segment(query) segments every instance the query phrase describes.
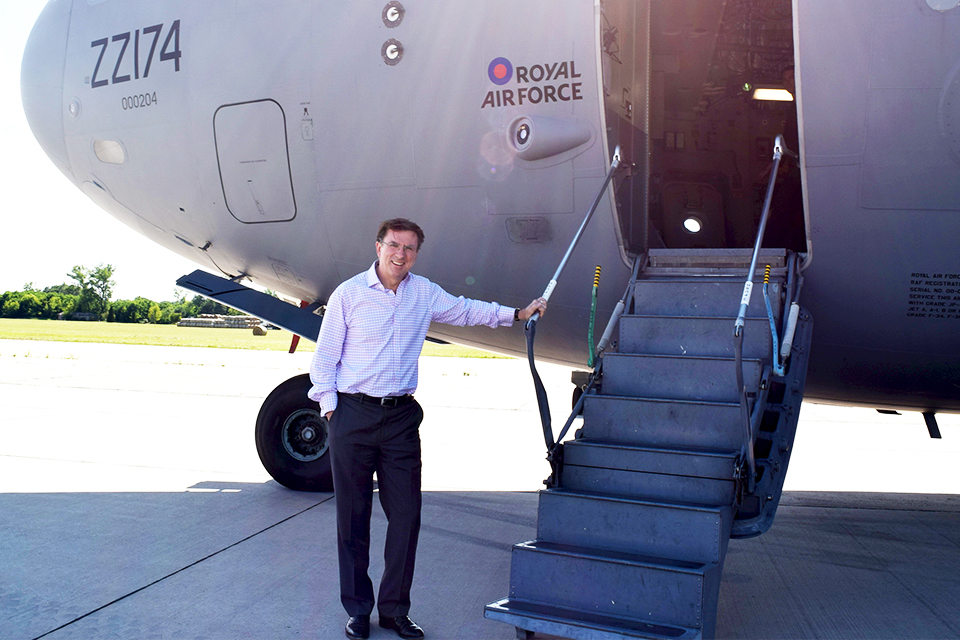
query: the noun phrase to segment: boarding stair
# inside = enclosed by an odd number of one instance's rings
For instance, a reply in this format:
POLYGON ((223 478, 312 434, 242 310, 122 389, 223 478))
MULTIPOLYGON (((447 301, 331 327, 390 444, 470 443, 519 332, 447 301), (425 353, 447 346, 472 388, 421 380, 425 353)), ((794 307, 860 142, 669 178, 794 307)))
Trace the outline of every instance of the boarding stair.
POLYGON ((799 415, 813 320, 797 303, 801 281, 798 256, 782 249, 747 250, 729 249, 651 250, 640 258, 628 287, 615 348, 601 356, 574 413, 583 416, 574 438, 553 446, 550 457, 553 472, 539 498, 536 539, 513 546, 509 596, 485 607, 485 617, 516 626, 518 638, 532 638, 535 632, 569 638, 707 639, 714 636, 722 571, 729 538, 758 536, 770 527, 778 505, 799 415), (786 326, 792 307, 795 320, 792 343, 783 361, 773 353, 787 334, 786 326), (737 307, 744 299, 745 280, 752 282, 753 296, 737 332, 737 307), (757 293, 766 278, 770 310, 757 293))

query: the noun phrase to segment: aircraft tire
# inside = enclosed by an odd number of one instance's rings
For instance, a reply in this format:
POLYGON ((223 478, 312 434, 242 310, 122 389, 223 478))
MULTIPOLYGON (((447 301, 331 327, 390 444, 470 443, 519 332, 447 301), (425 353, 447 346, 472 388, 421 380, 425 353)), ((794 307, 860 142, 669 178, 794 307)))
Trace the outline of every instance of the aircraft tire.
POLYGON ((328 443, 327 420, 319 413, 319 406, 306 395, 311 385, 308 374, 301 374, 286 381, 275 388, 265 400, 257 417, 255 436, 257 452, 265 468, 276 481, 292 490, 329 492, 333 490, 328 443))

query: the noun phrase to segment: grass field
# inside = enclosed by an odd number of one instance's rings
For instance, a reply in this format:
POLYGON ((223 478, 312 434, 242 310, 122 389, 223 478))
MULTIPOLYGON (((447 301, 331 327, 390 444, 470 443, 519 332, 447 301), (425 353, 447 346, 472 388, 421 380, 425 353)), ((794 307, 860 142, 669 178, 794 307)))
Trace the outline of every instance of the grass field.
MULTIPOLYGON (((285 331, 268 331, 266 336, 255 336, 249 329, 218 329, 161 325, 21 319, 1 318, 0 323, 0 339, 126 344, 137 345, 176 346, 287 351, 293 335, 285 331)), ((425 343, 422 355, 429 356, 493 358, 503 357, 491 353, 456 345, 441 345, 425 343)), ((313 350, 315 343, 302 339, 298 350, 313 350)))

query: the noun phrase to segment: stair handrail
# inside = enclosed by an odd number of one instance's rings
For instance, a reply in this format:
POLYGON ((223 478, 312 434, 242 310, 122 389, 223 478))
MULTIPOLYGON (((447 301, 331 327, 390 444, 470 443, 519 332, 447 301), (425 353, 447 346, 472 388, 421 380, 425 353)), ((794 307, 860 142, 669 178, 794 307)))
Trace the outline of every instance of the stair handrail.
POLYGON ((784 314, 782 334, 783 338, 780 351, 780 358, 786 361, 791 351, 799 319, 799 299, 804 279, 800 271, 797 254, 791 253, 788 258, 787 267, 787 285, 786 300, 789 307, 789 312, 784 314))
POLYGON ((753 249, 750 266, 744 286, 739 313, 735 323, 734 336, 740 335, 745 325, 745 318, 750 302, 753 286, 753 278, 756 270, 765 230, 769 217, 771 203, 780 163, 784 152, 796 159, 796 154, 786 149, 782 134, 778 134, 775 138, 773 156, 773 165, 771 171, 759 226, 753 249))
MULTIPOLYGON (((540 317, 540 312, 535 312, 525 323, 528 359, 533 379, 545 442, 548 452, 553 450, 555 443, 553 436, 549 405, 544 387, 536 368, 534 358, 534 343, 536 328, 536 324, 540 317)), ((611 164, 603 183, 553 276, 544 291, 541 297, 548 301, 557 284, 558 280, 598 206, 609 185, 616 170, 620 166, 621 158, 620 146, 616 145, 611 164)))
POLYGON ((595 360, 599 360, 610 343, 614 329, 617 323, 627 307, 633 302, 634 290, 633 286, 638 276, 639 269, 641 264, 646 261, 646 254, 640 254, 635 258, 631 273, 631 276, 624 294, 617 303, 606 326, 599 342, 596 347, 595 360))
POLYGON ((609 343, 614 328, 625 310, 632 302, 634 291, 634 284, 638 275, 639 266, 646 259, 642 253, 636 257, 632 268, 631 277, 623 294, 612 313, 600 342, 597 347, 595 359, 597 365, 589 378, 585 389, 576 402, 571 413, 552 446, 548 446, 548 460, 553 456, 578 415, 582 412, 585 397, 590 389, 595 383, 602 371, 602 355, 609 343))
POLYGON ((787 148, 782 133, 775 137, 773 153, 773 161, 761 216, 752 254, 751 261, 744 285, 739 312, 734 327, 735 365, 740 404, 741 419, 744 430, 744 443, 742 453, 746 460, 749 472, 747 480, 748 485, 747 490, 752 493, 755 487, 756 475, 756 467, 754 451, 754 437, 744 380, 742 356, 743 336, 746 315, 752 295, 753 283, 767 223, 770 215, 770 208, 780 163, 784 153, 795 160, 799 157, 787 148))

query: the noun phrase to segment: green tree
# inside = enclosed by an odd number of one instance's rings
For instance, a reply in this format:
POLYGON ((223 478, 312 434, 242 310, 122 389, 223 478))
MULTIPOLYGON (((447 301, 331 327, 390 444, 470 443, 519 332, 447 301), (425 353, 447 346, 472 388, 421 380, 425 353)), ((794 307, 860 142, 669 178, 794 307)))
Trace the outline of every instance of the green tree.
POLYGON ((103 314, 101 310, 102 307, 100 299, 96 297, 92 289, 84 289, 78 297, 78 303, 76 308, 76 312, 93 314, 99 317, 103 314))
POLYGON ((149 307, 147 317, 148 321, 152 324, 156 324, 160 321, 161 313, 160 306, 154 303, 149 307))
POLYGON ((41 298, 42 294, 38 294, 31 292, 6 292, 3 296, 0 311, 4 317, 29 318, 41 317, 44 309, 44 304, 41 298))
POLYGON ((195 315, 204 314, 237 315, 242 315, 240 312, 208 298, 198 295, 192 299, 192 304, 195 308, 195 315))
POLYGON ((137 322, 145 323, 149 321, 149 314, 151 306, 155 304, 152 300, 139 296, 133 300, 137 308, 137 322))
POLYGON ((24 291, 8 291, 0 294, 0 314, 4 317, 29 318, 57 318, 60 313, 71 313, 77 305, 77 296, 55 293, 49 293, 27 286, 24 291))
POLYGON ((138 297, 134 300, 119 300, 111 303, 107 317, 109 322, 130 323, 139 323, 156 322, 150 318, 152 310, 156 306, 156 316, 159 320, 161 307, 152 300, 142 297, 138 297))
POLYGON ((44 317, 52 319, 58 318, 61 313, 67 316, 75 310, 79 297, 74 295, 55 293, 45 293, 44 306, 44 317))
POLYGON ((74 296, 79 296, 81 292, 81 288, 77 285, 69 284, 62 284, 44 288, 43 292, 46 293, 68 294, 74 296))
POLYGON ((19 301, 11 298, 9 298, 3 301, 2 312, 3 317, 13 318, 18 316, 19 312, 19 301))
POLYGON ((101 263, 95 267, 89 268, 78 265, 74 266, 68 276, 74 280, 81 289, 80 300, 78 306, 79 310, 94 313, 102 317, 106 316, 115 283, 112 279, 116 267, 109 264, 105 265, 101 263))
POLYGON ((108 321, 123 323, 136 322, 136 308, 132 301, 126 300, 118 300, 112 302, 108 314, 108 321))
POLYGON ((172 302, 166 301, 158 303, 160 310, 159 324, 175 324, 180 321, 184 308, 191 303, 181 299, 179 302, 172 302))

